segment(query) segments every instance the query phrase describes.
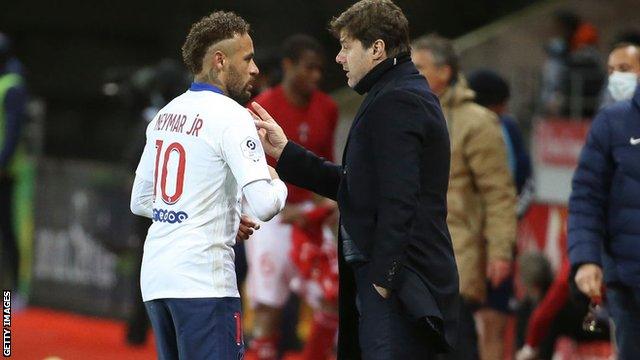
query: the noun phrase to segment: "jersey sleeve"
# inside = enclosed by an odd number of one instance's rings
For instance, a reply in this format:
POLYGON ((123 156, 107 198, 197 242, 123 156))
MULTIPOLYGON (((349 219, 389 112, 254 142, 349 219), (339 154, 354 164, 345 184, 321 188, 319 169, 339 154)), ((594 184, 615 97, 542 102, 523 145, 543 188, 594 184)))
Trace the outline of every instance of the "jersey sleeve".
POLYGON ((143 180, 147 182, 153 182, 154 163, 155 145, 149 135, 152 121, 147 128, 146 133, 146 141, 144 149, 139 163, 136 170, 136 176, 143 180))
POLYGON ((229 125, 224 132, 222 140, 222 154, 224 159, 230 168, 238 184, 241 188, 254 181, 265 179, 271 180, 264 152, 255 127, 249 114, 245 109, 246 114, 241 113, 241 118, 229 125))

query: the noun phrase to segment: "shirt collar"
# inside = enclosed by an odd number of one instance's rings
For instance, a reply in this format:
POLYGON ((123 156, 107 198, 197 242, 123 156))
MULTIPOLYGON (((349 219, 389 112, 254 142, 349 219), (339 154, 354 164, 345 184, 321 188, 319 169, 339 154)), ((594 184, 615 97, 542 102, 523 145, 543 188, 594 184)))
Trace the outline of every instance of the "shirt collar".
POLYGON ((397 65, 407 62, 411 60, 410 53, 408 52, 403 52, 392 58, 388 58, 378 64, 372 69, 354 86, 354 90, 361 95, 368 92, 388 71, 397 65))
POLYGON ((220 94, 224 95, 224 92, 219 88, 213 85, 206 83, 197 82, 193 82, 191 85, 189 90, 194 91, 211 91, 220 94))

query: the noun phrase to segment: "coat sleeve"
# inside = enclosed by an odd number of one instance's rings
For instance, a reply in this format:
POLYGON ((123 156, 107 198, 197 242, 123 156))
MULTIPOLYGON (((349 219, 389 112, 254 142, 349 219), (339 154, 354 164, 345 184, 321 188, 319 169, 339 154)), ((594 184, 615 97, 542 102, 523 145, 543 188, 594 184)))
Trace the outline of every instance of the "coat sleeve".
MULTIPOLYGON (((489 261, 498 259, 511 260, 516 237, 517 224, 516 205, 516 192, 512 176, 508 167, 506 148, 501 129, 497 120, 492 117, 492 121, 480 122, 468 135, 464 145, 464 153, 485 209, 485 215, 483 233, 488 245, 488 257, 489 261)), ((478 116, 492 116, 487 113, 478 116)))
POLYGON ((290 140, 285 147, 277 163, 276 169, 281 179, 296 186, 301 187, 333 200, 337 200, 338 187, 340 182, 341 170, 340 166, 324 159, 307 150, 303 147, 290 140))
POLYGON ((613 169, 609 139, 610 134, 606 116, 606 112, 601 112, 596 117, 591 127, 585 144, 581 152, 578 165, 573 177, 571 194, 569 202, 568 237, 568 248, 571 265, 575 266, 585 263, 593 263, 601 265, 601 248, 604 242, 606 234, 606 210, 613 169))
POLYGON ((406 257, 406 250, 410 237, 409 231, 414 220, 419 199, 421 161, 424 154, 423 145, 427 115, 422 106, 412 94, 397 91, 382 94, 367 112, 372 115, 362 121, 368 121, 371 127, 371 155, 374 160, 376 177, 378 186, 376 190, 377 210, 377 221, 374 233, 371 261, 370 279, 373 284, 389 289, 398 288, 399 272, 406 257))

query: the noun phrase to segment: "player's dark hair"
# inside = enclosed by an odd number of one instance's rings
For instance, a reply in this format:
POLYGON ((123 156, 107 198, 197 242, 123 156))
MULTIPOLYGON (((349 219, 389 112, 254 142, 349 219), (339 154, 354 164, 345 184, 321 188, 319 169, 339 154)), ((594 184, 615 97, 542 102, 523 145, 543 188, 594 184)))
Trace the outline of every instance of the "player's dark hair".
POLYGON ((307 51, 311 51, 319 55, 324 55, 323 49, 319 42, 311 36, 304 34, 296 34, 289 37, 283 42, 282 49, 282 56, 283 58, 292 60, 294 63, 298 61, 303 54, 307 51))
POLYGON ((343 29, 351 37, 360 41, 365 48, 370 48, 375 41, 379 39, 385 42, 385 49, 388 57, 393 57, 402 52, 406 52, 410 51, 409 40, 409 28, 408 21, 400 8, 390 0, 361 0, 350 7, 338 16, 332 19, 329 25, 330 30, 338 39, 343 29))
POLYGON ((458 56, 453 46, 452 41, 436 34, 430 34, 416 39, 412 44, 412 50, 428 50, 432 55, 436 65, 440 66, 447 65, 451 68, 452 76, 449 83, 451 84, 457 81, 458 73, 460 69, 458 56))
POLYGON ((197 22, 193 24, 182 47, 182 55, 184 63, 192 74, 197 74, 201 72, 202 68, 202 62, 208 48, 212 45, 224 40, 229 39, 237 35, 243 35, 249 32, 250 26, 244 19, 233 12, 217 11, 209 15, 202 18, 197 22))

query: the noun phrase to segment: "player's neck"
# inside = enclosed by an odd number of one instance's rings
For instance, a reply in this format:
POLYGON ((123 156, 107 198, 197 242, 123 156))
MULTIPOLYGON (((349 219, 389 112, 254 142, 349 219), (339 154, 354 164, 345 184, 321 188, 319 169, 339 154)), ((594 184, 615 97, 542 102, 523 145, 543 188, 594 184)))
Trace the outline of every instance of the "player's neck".
POLYGON ((291 82, 283 81, 282 86, 284 91, 285 97, 289 102, 295 106, 302 107, 307 106, 310 101, 310 95, 306 95, 300 92, 295 89, 291 82))
POLYGON ((214 76, 213 72, 207 72, 207 73, 196 75, 194 78, 194 82, 208 84, 216 87, 220 89, 224 94, 228 95, 228 94, 227 90, 222 81, 221 81, 215 76, 214 76))

